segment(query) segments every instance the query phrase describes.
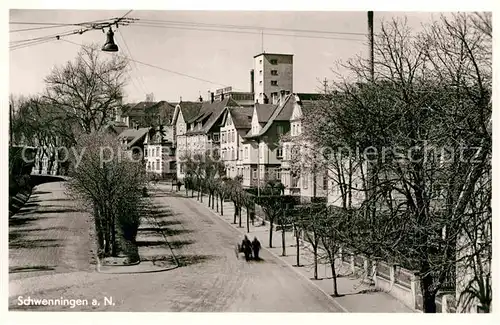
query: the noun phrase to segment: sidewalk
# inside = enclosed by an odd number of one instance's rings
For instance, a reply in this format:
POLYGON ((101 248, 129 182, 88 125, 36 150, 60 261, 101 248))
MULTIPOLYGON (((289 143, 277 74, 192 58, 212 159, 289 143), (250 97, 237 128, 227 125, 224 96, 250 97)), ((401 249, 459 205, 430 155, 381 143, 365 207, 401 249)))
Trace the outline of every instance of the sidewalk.
MULTIPOLYGON (((330 296, 333 292, 333 283, 329 265, 318 263, 318 280, 314 280, 313 255, 309 244, 301 241, 300 248, 300 263, 303 267, 294 267, 296 264, 296 240, 292 232, 286 232, 285 240, 286 246, 286 256, 282 256, 282 236, 281 231, 274 231, 272 243, 273 248, 269 248, 269 227, 266 223, 263 227, 261 219, 256 218, 254 227, 250 224, 250 230, 247 234, 246 223, 246 210, 242 208, 242 228, 239 228, 239 222, 233 225, 234 217, 234 206, 232 202, 224 202, 224 216, 208 207, 208 196, 204 196, 203 203, 198 202, 200 206, 204 206, 222 219, 229 223, 243 234, 246 234, 251 240, 256 236, 259 240, 264 248, 280 259, 284 261, 297 272, 304 277, 309 280, 326 294, 330 296)), ((374 288, 363 283, 361 278, 349 276, 349 271, 345 265, 337 269, 337 285, 339 294, 344 296, 331 298, 347 312, 388 313, 415 313, 416 311, 408 307, 385 292, 377 291, 379 292, 370 291, 374 288)), ((179 194, 184 196, 185 192, 181 190, 179 194)), ((195 192, 195 196, 192 200, 197 202, 195 192)), ((237 238, 235 243, 242 239, 237 238)))

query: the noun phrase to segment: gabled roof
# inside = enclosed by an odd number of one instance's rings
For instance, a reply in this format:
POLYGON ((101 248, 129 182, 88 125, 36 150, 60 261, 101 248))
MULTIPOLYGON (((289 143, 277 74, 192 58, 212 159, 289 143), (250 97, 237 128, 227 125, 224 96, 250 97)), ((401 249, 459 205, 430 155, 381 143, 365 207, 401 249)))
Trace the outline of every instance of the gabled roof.
POLYGON ((251 124, 253 112, 253 107, 232 107, 230 108, 229 108, 228 112, 231 116, 234 125, 236 129, 249 129, 251 128, 251 124))
POLYGON ((203 123, 201 130, 188 131, 186 134, 201 134, 209 132, 211 128, 215 125, 216 121, 222 116, 225 108, 229 106, 237 106, 236 102, 230 98, 226 98, 221 101, 208 102, 204 102, 197 117, 195 121, 199 122, 202 121, 203 123))
POLYGON ((187 122, 192 119, 198 115, 202 106, 202 103, 198 101, 196 102, 191 102, 187 101, 189 102, 181 102, 177 105, 181 108, 180 109, 185 122, 187 122))
POLYGON ((265 104, 255 103, 255 110, 256 108, 259 123, 267 123, 267 122, 274 112, 278 106, 279 105, 271 104, 265 104))
POLYGON ((127 147, 131 147, 141 139, 148 134, 150 128, 144 128, 134 129, 130 128, 123 131, 123 132, 119 134, 118 138, 127 140, 127 147))
POLYGON ((316 105, 320 104, 325 101, 321 101, 321 94, 290 94, 285 97, 283 102, 275 109, 270 117, 264 126, 257 135, 252 135, 250 131, 245 137, 250 138, 259 137, 263 135, 271 128, 272 124, 276 121, 290 121, 296 103, 303 107, 303 113, 310 112, 308 111, 313 110, 316 105), (308 98, 304 100, 302 98, 308 98))
POLYGON ((122 132, 128 128, 128 126, 123 122, 121 122, 113 121, 104 128, 113 132, 117 135, 121 134, 122 132))

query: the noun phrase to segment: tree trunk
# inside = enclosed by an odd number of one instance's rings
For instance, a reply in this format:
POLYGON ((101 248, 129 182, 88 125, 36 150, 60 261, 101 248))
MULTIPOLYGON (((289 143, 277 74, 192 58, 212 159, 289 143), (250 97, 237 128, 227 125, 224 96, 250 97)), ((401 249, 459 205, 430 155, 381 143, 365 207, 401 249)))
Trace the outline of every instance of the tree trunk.
POLYGON ((302 266, 300 264, 300 242, 299 233, 297 227, 295 227, 295 231, 296 245, 296 266, 298 267, 302 266))
POLYGON ((317 243, 313 248, 314 266, 314 279, 317 280, 318 280, 318 260, 317 243))
POLYGON ((112 253, 111 251, 112 256, 117 256, 117 247, 116 234, 116 230, 115 217, 113 212, 108 210, 109 217, 111 221, 111 237, 112 253))
POLYGON ((242 207, 240 207, 242 206, 238 207, 239 221, 239 227, 242 228, 242 207))
POLYGON ((335 259, 334 257, 330 257, 334 260, 331 261, 331 269, 332 273, 333 287, 333 291, 334 291, 333 295, 337 297, 339 296, 338 292, 337 281, 337 277, 335 269, 334 259, 335 259))
POLYGON ((219 212, 219 197, 217 197, 215 198, 216 204, 216 211, 219 212))
POLYGON ((233 200, 234 210, 234 215, 233 224, 236 224, 237 222, 237 216, 238 210, 236 204, 236 202, 235 204, 233 200))
POLYGON ((248 207, 246 207, 246 220, 247 228, 247 232, 248 234, 250 232, 249 228, 250 222, 249 218, 250 220, 250 213, 248 207))
POLYGON ((223 209, 224 199, 222 195, 220 199, 221 203, 220 210, 221 216, 223 216, 223 209))
POLYGON ((212 194, 212 202, 211 207, 213 210, 214 206, 215 196, 216 195, 212 194))
POLYGON ((272 219, 268 220, 270 221, 269 238, 269 247, 272 248, 273 248, 272 244, 273 228, 273 221, 272 219))
POLYGON ((436 304, 435 299, 436 297, 435 292, 431 291, 432 280, 432 276, 431 275, 427 275, 423 277, 422 277, 420 282, 421 284, 421 288, 423 299, 423 312, 426 313, 436 313, 436 304))
POLYGON ((199 191, 200 202, 203 203, 203 195, 202 186, 201 188, 200 186, 199 191))
POLYGON ((191 198, 194 198, 194 188, 192 188, 191 191, 191 198))
POLYGON ((282 225, 282 256, 286 256, 286 243, 285 236, 286 234, 284 225, 282 225))

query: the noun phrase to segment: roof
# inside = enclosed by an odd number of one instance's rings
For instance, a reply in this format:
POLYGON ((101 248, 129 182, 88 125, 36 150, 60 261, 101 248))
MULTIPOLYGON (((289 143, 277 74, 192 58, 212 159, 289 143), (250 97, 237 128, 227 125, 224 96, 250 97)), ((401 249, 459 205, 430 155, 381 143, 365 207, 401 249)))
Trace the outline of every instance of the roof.
POLYGON ((138 141, 146 135, 147 135, 150 129, 151 128, 143 128, 135 129, 129 128, 120 133, 118 137, 120 139, 125 139, 128 141, 127 145, 129 148, 133 146, 138 141))
POLYGON ((262 55, 268 55, 283 56, 293 56, 293 54, 286 54, 274 53, 270 53, 262 52, 264 53, 260 53, 254 56, 254 58, 255 58, 262 55))
POLYGON ((186 122, 192 119, 198 115, 202 106, 202 103, 198 101, 194 102, 190 102, 188 101, 186 102, 181 102, 178 104, 182 113, 185 122, 186 122))
MULTIPOLYGON (((301 96, 307 98, 321 98, 319 94, 290 94, 285 97, 283 102, 274 110, 266 123, 259 133, 253 136, 250 131, 245 137, 249 138, 253 138, 261 136, 265 134, 270 128, 275 121, 290 121, 292 116, 295 105, 297 102, 307 112, 314 108, 319 103, 324 101, 308 99, 306 100, 302 100, 301 96)), ((260 117, 259 120, 260 123, 260 117)))
POLYGON ((251 124, 253 112, 253 107, 232 107, 228 109, 231 116, 235 128, 240 129, 249 129, 251 128, 251 124))
POLYGON ((268 121, 272 114, 278 106, 279 105, 271 104, 265 104, 255 103, 255 110, 256 108, 259 123, 265 123, 268 121))
MULTIPOLYGON (((141 126, 148 127, 152 124, 156 124, 159 119, 162 124, 170 124, 172 120, 173 114, 175 110, 175 105, 166 101, 152 102, 143 101, 136 104, 129 108, 125 113, 129 118, 137 123, 141 126)), ((133 104, 129 104, 130 107, 133 104)))
POLYGON ((236 106, 238 105, 234 100, 229 97, 225 97, 223 101, 208 101, 203 103, 199 112, 194 118, 191 118, 191 123, 196 122, 202 122, 203 126, 200 130, 189 131, 185 134, 207 133, 214 125, 221 116, 227 106, 236 106))
POLYGON ((121 122, 113 121, 105 127, 106 129, 111 130, 114 132, 118 135, 128 128, 128 126, 123 122, 121 122))

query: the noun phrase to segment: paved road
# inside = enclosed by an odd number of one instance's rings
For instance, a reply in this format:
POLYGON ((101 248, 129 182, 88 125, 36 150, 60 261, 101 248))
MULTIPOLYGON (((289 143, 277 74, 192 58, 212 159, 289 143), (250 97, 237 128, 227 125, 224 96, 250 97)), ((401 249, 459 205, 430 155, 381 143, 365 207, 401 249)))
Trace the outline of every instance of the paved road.
POLYGON ((284 264, 265 251, 262 252, 263 262, 248 262, 236 258, 234 246, 241 239, 236 231, 206 208, 189 199, 171 196, 167 193, 161 193, 154 201, 170 211, 165 213, 169 216, 165 222, 175 253, 184 266, 171 271, 159 273, 110 275, 74 269, 74 273, 51 274, 35 278, 17 280, 17 290, 10 292, 10 308, 26 310, 61 310, 138 311, 229 312, 233 311, 254 312, 338 312, 337 308, 323 293, 284 264), (36 298, 86 299, 89 303, 94 298, 100 302, 100 306, 78 306, 71 308, 64 306, 48 307, 18 306, 18 296, 36 298), (104 306, 104 297, 111 297, 114 305, 104 306))

